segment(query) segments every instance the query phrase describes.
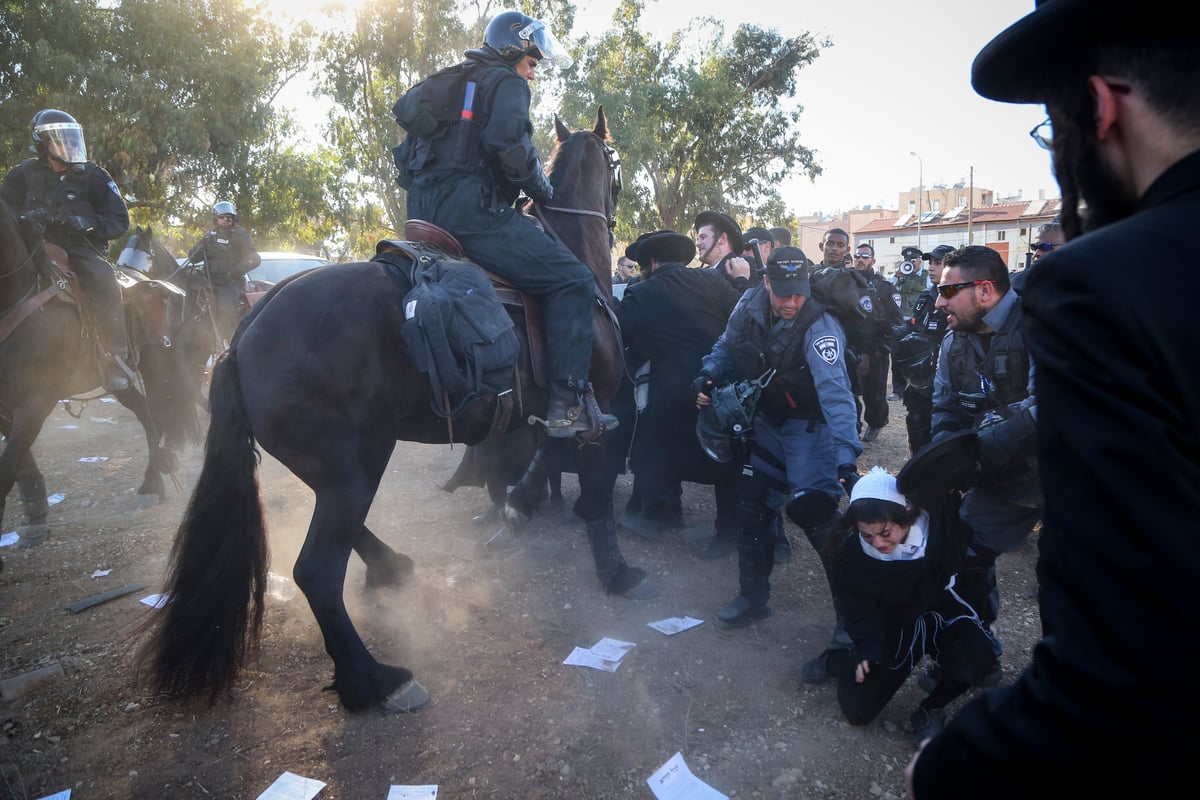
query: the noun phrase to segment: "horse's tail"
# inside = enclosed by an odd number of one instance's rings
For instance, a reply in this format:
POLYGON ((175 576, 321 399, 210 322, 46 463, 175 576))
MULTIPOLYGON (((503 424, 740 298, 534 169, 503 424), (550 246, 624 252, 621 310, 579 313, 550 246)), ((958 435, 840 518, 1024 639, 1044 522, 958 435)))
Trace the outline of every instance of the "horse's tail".
POLYGON ((144 663, 152 665, 154 687, 161 692, 189 697, 208 695, 211 702, 232 685, 247 655, 254 650, 261 629, 268 560, 266 533, 256 476, 259 456, 245 410, 234 350, 225 352, 213 369, 210 393, 211 419, 202 470, 174 540, 164 593, 167 597, 160 624, 149 642, 144 663))

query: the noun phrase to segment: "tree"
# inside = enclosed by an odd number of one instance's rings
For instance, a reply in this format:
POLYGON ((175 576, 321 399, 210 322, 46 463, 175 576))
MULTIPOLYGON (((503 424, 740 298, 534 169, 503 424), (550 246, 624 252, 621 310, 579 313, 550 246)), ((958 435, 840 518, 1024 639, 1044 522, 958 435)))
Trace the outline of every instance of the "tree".
POLYGON ((785 40, 779 33, 743 24, 729 38, 718 21, 704 18, 660 42, 647 37, 640 22, 643 0, 623 0, 613 15, 611 29, 597 40, 585 43, 576 69, 567 80, 563 113, 567 119, 587 119, 602 104, 608 115, 613 138, 622 156, 626 179, 618 220, 618 238, 629 241, 642 231, 663 228, 687 231, 695 214, 707 207, 757 219, 779 219, 786 213, 776 183, 798 170, 812 178, 822 173, 812 151, 800 143, 799 124, 802 108, 787 103, 795 94, 796 73, 817 58, 829 41, 816 42, 809 33, 785 40))

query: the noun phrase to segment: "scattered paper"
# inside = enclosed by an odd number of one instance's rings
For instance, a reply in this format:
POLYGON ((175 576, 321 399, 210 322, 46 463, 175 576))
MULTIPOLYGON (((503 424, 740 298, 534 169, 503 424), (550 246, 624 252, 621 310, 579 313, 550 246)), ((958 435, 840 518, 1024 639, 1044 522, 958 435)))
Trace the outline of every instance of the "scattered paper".
POLYGON ((117 424, 117 421, 113 418, 91 417, 91 421, 95 423, 112 424, 117 424))
POLYGON ((82 463, 95 463, 104 462, 108 461, 108 457, 100 456, 90 456, 88 457, 82 457, 78 460, 82 463))
POLYGON ((111 573, 111 569, 103 570, 97 569, 92 573, 91 577, 94 578, 105 577, 111 573))
POLYGON ((327 785, 323 782, 304 777, 285 771, 268 789, 258 796, 257 800, 311 800, 327 785))
POLYGON ((413 786, 391 785, 386 800, 437 800, 438 785, 413 786))
POLYGON ((625 642, 605 637, 590 648, 584 648, 576 647, 562 664, 581 666, 608 672, 615 672, 619 666, 622 658, 630 650, 635 647, 635 643, 625 642))
POLYGON ((117 401, 115 398, 107 396, 100 398, 100 402, 105 403, 116 403, 117 401))
POLYGON ((684 761, 681 753, 676 753, 646 781, 657 800, 728 800, 727 795, 721 793, 695 776, 684 761))
POLYGON ((63 494, 59 493, 55 493, 47 497, 48 503, 50 505, 54 505, 60 503, 65 499, 63 494))
POLYGON ((0 547, 13 546, 19 542, 20 538, 18 534, 14 531, 0 534, 0 547))
POLYGON ((704 621, 684 616, 670 618, 648 623, 648 626, 666 635, 673 635, 691 628, 702 624, 704 621))
POLYGON ((160 609, 166 605, 170 598, 169 593, 163 593, 159 594, 152 594, 145 597, 140 600, 141 603, 157 609, 160 609))
POLYGON ((67 789, 60 792, 37 799, 40 800, 69 800, 71 796, 71 789, 67 789))
POLYGON ((60 426, 60 430, 77 430, 80 426, 73 424, 64 425, 60 426))

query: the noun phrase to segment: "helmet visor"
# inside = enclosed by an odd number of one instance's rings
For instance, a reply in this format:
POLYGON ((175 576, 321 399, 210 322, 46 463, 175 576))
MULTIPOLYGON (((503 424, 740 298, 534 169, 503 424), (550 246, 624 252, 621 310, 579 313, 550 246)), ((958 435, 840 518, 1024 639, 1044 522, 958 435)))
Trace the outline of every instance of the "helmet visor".
POLYGON ((544 66, 556 67, 564 70, 570 68, 574 63, 572 58, 567 54, 565 49, 550 30, 544 21, 534 20, 519 31, 518 35, 520 39, 529 43, 541 53, 544 66))
POLYGON ((82 128, 78 123, 62 122, 42 124, 35 129, 41 141, 45 143, 47 153, 60 161, 70 164, 80 164, 88 161, 82 128))

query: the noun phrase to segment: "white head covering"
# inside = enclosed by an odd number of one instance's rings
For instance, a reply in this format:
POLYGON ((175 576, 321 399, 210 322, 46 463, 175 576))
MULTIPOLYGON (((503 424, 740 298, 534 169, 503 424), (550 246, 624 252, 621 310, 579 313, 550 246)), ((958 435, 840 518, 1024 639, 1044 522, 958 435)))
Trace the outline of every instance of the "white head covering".
POLYGON ((861 477, 853 487, 850 498, 851 502, 868 498, 890 501, 904 507, 908 507, 908 502, 905 496, 899 492, 897 488, 896 479, 879 466, 874 466, 865 476, 861 477))

